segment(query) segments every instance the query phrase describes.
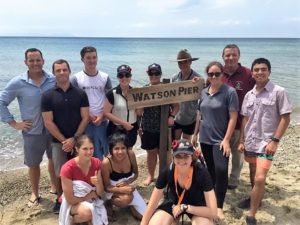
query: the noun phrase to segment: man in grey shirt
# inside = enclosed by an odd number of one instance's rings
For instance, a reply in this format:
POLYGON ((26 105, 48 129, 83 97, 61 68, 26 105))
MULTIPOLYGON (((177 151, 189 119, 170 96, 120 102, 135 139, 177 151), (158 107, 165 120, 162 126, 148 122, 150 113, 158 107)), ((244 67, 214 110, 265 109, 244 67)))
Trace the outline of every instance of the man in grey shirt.
MULTIPOLYGON (((175 139, 179 140, 182 138, 186 139, 190 141, 192 136, 194 132, 195 125, 197 112, 197 100, 192 101, 181 102, 179 111, 176 116, 170 113, 169 117, 175 118, 174 125, 175 135, 175 139)), ((198 60, 198 58, 193 58, 186 48, 178 52, 177 59, 176 61, 180 70, 180 72, 172 77, 172 82, 182 81, 187 80, 191 80, 195 77, 200 77, 200 75, 194 71, 191 67, 192 61, 198 60)))
POLYGON ((43 70, 44 60, 41 51, 35 48, 26 49, 25 56, 25 63, 28 68, 28 71, 21 75, 13 78, 6 86, 0 95, 0 111, 1 121, 7 123, 16 130, 21 130, 24 143, 24 164, 29 168, 28 173, 32 191, 31 196, 28 202, 28 207, 34 206, 38 205, 40 200, 39 191, 40 167, 45 150, 49 159, 48 168, 51 180, 53 190, 55 187, 55 178, 51 152, 49 136, 43 124, 41 113, 41 97, 42 93, 54 87, 55 83, 55 79, 53 75, 47 73, 43 70), (9 111, 8 106, 16 98, 17 98, 21 115, 22 122, 17 122, 9 111))

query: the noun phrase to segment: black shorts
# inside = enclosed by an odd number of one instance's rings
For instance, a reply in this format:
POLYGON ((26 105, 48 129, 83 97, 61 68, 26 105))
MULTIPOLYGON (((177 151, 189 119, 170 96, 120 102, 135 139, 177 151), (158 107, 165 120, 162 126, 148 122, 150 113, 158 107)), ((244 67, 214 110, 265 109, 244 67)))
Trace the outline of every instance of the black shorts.
POLYGON ((114 123, 110 122, 109 123, 107 127, 107 137, 109 138, 110 136, 116 132, 120 132, 125 134, 127 139, 126 140, 128 147, 133 147, 135 144, 137 140, 137 137, 138 123, 136 122, 131 125, 133 125, 133 129, 132 129, 129 131, 128 131, 121 126, 113 124, 114 123))
POLYGON ((180 129, 181 129, 184 134, 191 135, 194 133, 195 126, 196 122, 191 123, 193 124, 186 125, 182 125, 178 123, 175 120, 174 122, 174 128, 175 130, 180 129))
POLYGON ((141 148, 145 150, 152 150, 156 148, 159 148, 160 140, 160 134, 159 132, 155 132, 143 131, 143 134, 141 138, 141 148))
MULTIPOLYGON (((164 211, 171 215, 173 217, 172 209, 174 204, 171 202, 166 200, 160 205, 159 205, 157 209, 163 210, 164 211)), ((194 215, 189 213, 188 213, 183 213, 186 214, 191 220, 194 215)), ((180 217, 182 215, 181 213, 180 217)))

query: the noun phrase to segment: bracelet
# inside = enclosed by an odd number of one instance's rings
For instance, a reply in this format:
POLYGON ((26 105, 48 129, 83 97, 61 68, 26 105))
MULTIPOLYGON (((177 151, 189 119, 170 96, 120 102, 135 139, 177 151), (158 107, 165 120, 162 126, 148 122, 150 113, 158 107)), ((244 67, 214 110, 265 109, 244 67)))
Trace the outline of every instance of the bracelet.
POLYGON ((280 141, 281 140, 275 137, 271 137, 271 140, 274 142, 279 143, 280 141))

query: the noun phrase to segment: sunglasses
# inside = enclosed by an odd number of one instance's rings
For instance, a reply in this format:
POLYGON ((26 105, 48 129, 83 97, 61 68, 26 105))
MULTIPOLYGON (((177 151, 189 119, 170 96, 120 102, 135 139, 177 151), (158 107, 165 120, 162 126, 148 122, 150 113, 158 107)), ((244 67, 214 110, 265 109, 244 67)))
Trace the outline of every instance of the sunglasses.
POLYGON ((210 73, 207 73, 208 77, 213 77, 213 76, 217 77, 221 76, 222 73, 220 72, 214 72, 216 73, 212 72, 208 72, 210 73))
POLYGON ((119 79, 125 78, 123 77, 130 78, 131 76, 131 74, 129 73, 118 73, 117 76, 119 79))
POLYGON ((175 155, 175 158, 181 160, 179 159, 184 159, 185 160, 189 159, 190 155, 188 154, 179 154, 175 155))
POLYGON ((152 72, 147 75, 151 76, 160 76, 161 74, 157 72, 152 72))

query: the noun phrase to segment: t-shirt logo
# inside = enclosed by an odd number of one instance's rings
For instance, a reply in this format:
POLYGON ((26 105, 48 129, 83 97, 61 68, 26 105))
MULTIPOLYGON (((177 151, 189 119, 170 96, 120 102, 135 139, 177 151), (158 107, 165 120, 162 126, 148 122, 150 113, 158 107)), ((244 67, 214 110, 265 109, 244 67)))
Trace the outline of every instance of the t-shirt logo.
POLYGON ((242 81, 237 81, 235 85, 235 89, 241 91, 243 90, 242 85, 242 81))

